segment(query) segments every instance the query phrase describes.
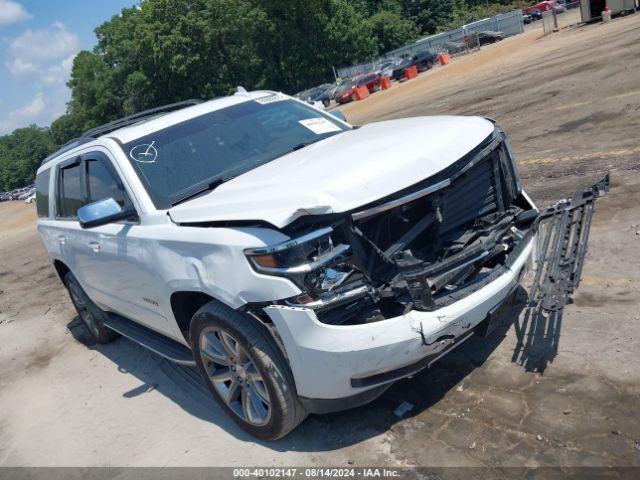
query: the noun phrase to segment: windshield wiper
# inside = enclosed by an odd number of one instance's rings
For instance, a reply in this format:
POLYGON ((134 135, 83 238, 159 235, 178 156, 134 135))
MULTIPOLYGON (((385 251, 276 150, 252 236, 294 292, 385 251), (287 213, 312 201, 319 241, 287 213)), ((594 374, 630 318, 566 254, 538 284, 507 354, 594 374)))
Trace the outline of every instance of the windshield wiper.
POLYGON ((171 202, 171 206, 174 206, 185 201, 205 192, 214 190, 223 183, 229 179, 222 178, 218 178, 214 180, 201 183, 185 191, 170 198, 171 202))
POLYGON ((292 147, 290 151, 296 151, 301 149, 313 143, 315 143, 315 141, 311 141, 311 142, 302 143, 298 144, 293 147, 292 147))
POLYGON ((289 151, 290 152, 296 151, 326 139, 340 133, 343 133, 345 131, 338 131, 334 132, 327 132, 327 134, 321 138, 317 138, 308 142, 303 142, 296 145, 292 147, 289 151))

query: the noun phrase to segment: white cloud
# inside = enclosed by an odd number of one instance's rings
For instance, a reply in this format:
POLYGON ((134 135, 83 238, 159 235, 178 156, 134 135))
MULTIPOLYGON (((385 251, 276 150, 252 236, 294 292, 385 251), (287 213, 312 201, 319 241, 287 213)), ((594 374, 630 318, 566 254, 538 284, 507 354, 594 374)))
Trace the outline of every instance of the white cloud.
POLYGON ((75 54, 72 54, 59 63, 50 66, 41 74, 40 78, 43 83, 47 85, 50 85, 58 83, 62 84, 66 82, 70 75, 75 54))
POLYGON ((5 64, 11 74, 18 78, 32 77, 46 85, 61 84, 65 83, 69 76, 75 55, 79 48, 79 41, 77 35, 69 31, 62 22, 54 22, 51 27, 41 30, 32 30, 28 29, 18 36, 10 41, 8 50, 9 54, 5 64))
POLYGON ((7 61, 6 65, 9 70, 14 76, 19 77, 30 75, 39 72, 39 67, 31 62, 25 61, 20 58, 14 58, 7 61))
POLYGON ((23 9, 22 5, 12 0, 0 0, 0 27, 2 27, 30 19, 32 16, 23 9))
POLYGON ((48 125, 54 120, 65 112, 69 94, 68 88, 60 88, 46 94, 42 91, 38 91, 35 96, 31 100, 21 107, 11 112, 2 120, 0 120, 0 135, 10 133, 17 128, 24 127, 31 124, 35 124, 43 126, 48 125))
POLYGON ((19 58, 24 61, 35 62, 62 58, 78 51, 79 47, 79 40, 76 34, 69 31, 63 23, 59 22, 55 22, 52 26, 46 29, 38 30, 34 30, 28 29, 20 35, 12 40, 9 45, 9 52, 15 58, 19 58))
POLYGON ((18 36, 7 41, 8 46, 5 64, 10 73, 21 82, 28 81, 34 91, 32 99, 20 106, 13 105, 14 110, 0 114, 0 134, 8 133, 17 128, 33 124, 44 126, 48 125, 66 111, 66 104, 70 97, 70 92, 65 84, 69 77, 75 56, 79 49, 79 41, 77 35, 70 31, 62 22, 54 22, 49 28, 38 30, 28 29, 18 36))

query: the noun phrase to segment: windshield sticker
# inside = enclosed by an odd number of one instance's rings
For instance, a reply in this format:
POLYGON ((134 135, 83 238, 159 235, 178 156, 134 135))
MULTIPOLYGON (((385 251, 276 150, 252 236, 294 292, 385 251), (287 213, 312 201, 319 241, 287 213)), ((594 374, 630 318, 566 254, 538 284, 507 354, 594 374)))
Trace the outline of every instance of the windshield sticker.
POLYGON ((276 93, 267 96, 255 99, 256 102, 263 105, 279 101, 287 100, 289 98, 288 97, 280 93, 276 93))
POLYGON ((158 153, 154 145, 154 140, 149 144, 143 144, 137 145, 132 148, 129 153, 130 158, 135 161, 141 163, 154 163, 157 157, 158 153))
POLYGON ((314 118, 299 120, 299 123, 310 130, 316 134, 321 134, 339 131, 342 129, 336 125, 328 120, 322 117, 318 117, 314 118))

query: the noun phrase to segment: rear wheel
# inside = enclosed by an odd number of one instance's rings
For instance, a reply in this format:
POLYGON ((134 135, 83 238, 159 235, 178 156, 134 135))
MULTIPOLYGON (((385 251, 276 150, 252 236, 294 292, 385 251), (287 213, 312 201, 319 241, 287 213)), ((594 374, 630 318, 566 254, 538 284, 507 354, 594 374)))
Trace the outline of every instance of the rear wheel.
POLYGON ((84 291, 72 273, 68 272, 65 277, 65 283, 71 298, 80 318, 91 334, 97 343, 104 344, 109 343, 118 338, 119 334, 108 328, 103 324, 106 317, 106 313, 93 303, 84 291))
POLYGON ((295 383, 285 358, 265 328, 238 312, 218 302, 211 302, 197 311, 191 322, 190 335, 197 365, 215 399, 237 425, 249 433, 260 438, 273 440, 283 437, 303 421, 307 414, 296 395, 295 383))
POLYGON ((325 98, 322 102, 325 108, 330 106, 330 100, 326 99, 325 98))
POLYGON ((354 101, 354 103, 357 99, 356 95, 355 93, 351 95, 351 101, 354 101))

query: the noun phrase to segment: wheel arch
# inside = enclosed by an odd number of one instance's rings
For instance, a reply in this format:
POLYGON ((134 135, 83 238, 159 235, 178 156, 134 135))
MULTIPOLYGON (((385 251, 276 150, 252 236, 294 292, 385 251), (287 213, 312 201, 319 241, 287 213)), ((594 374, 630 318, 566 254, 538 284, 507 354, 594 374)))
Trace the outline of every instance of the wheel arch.
POLYGON ((192 317, 202 306, 212 301, 221 302, 209 294, 199 291, 176 291, 171 294, 170 301, 172 312, 177 325, 184 338, 189 342, 189 330, 192 317))
POLYGON ((53 263, 55 269, 62 283, 65 284, 65 275, 71 271, 69 267, 62 261, 58 259, 55 259, 53 263))

